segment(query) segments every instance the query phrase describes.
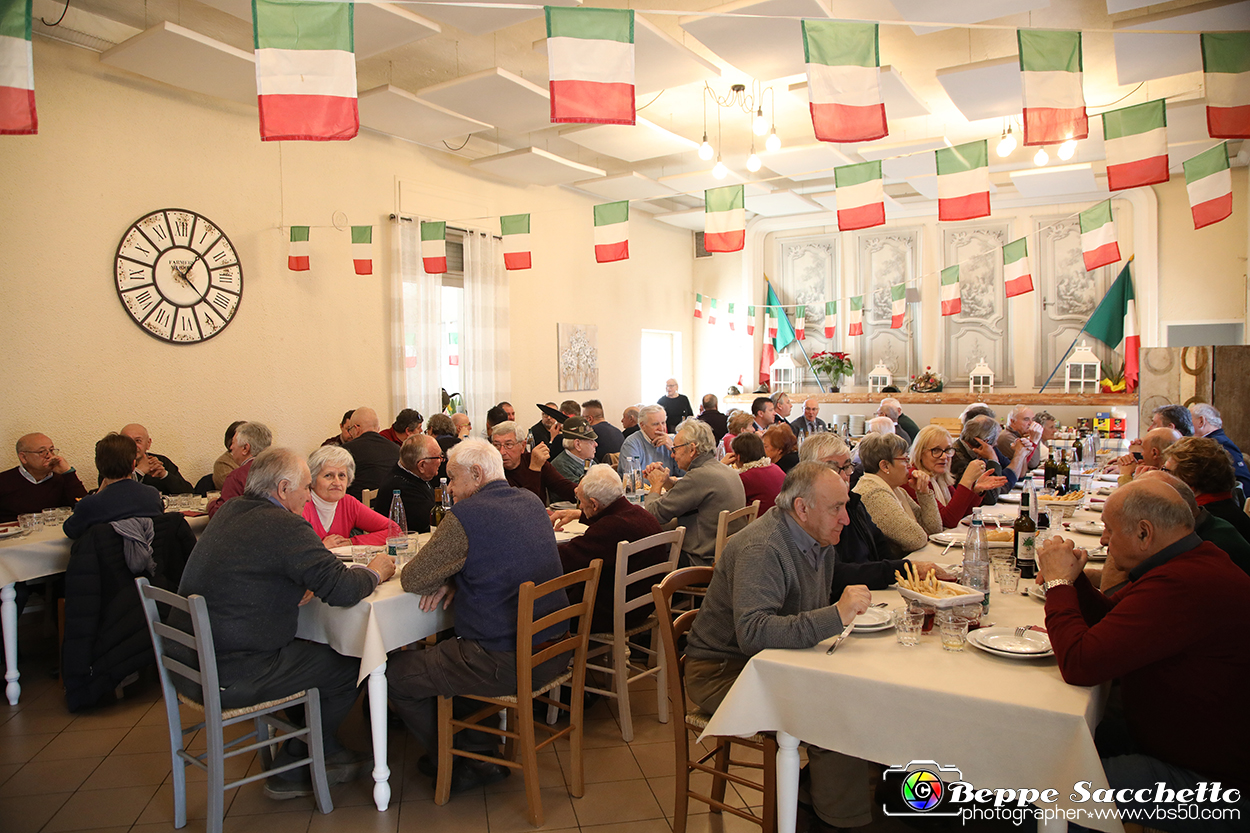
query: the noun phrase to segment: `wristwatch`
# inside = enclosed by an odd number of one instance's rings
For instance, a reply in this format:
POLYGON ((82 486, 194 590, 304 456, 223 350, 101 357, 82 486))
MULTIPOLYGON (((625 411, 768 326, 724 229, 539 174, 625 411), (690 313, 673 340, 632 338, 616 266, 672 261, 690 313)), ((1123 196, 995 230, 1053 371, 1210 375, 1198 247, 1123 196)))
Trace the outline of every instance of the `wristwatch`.
POLYGON ((1060 578, 1047 581, 1043 584, 1044 591, 1049 592, 1049 590, 1056 586, 1063 585, 1072 586, 1074 581, 1064 578, 1060 578))

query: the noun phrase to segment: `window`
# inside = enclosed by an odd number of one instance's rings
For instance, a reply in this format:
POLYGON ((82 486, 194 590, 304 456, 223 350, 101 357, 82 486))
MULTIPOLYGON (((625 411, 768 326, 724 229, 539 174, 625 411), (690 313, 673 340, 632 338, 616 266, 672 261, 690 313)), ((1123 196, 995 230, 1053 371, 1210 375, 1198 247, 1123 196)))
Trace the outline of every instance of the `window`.
POLYGON ((640 401, 644 403, 655 402, 665 391, 665 383, 670 378, 680 378, 680 370, 682 365, 680 332, 649 330, 643 330, 641 337, 641 370, 640 374, 641 390, 640 401))

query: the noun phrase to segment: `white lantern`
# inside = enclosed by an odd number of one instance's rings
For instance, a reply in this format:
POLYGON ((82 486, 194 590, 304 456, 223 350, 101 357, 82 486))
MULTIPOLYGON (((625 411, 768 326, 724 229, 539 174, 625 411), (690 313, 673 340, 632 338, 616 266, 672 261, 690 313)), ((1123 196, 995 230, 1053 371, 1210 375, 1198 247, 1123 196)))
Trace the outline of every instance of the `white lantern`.
POLYGON ((868 379, 869 393, 879 393, 885 388, 892 385, 892 374, 889 368, 882 362, 878 362, 869 374, 868 379))
POLYGON ((994 381, 994 375, 992 370, 986 363, 984 357, 969 373, 969 388, 971 394, 993 393, 994 381))
POLYGON ((771 377, 771 389, 773 393, 780 392, 794 393, 797 389, 797 383, 798 369, 791 357, 788 353, 782 353, 772 365, 770 373, 771 377))
POLYGON ((1099 393, 1100 383, 1101 376, 1099 359, 1088 347, 1086 342, 1082 341, 1080 347, 1075 349, 1065 364, 1065 393, 1099 393))

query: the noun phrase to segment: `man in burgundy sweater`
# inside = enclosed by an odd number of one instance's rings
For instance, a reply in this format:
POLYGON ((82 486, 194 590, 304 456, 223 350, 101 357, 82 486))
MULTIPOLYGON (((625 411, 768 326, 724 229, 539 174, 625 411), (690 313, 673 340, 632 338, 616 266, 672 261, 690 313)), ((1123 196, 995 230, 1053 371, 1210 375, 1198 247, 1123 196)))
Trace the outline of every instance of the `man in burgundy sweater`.
POLYGON ((21 514, 36 513, 49 508, 72 507, 76 500, 86 496, 87 492, 75 471, 55 447, 51 439, 44 434, 34 433, 21 437, 16 444, 19 465, 0 474, 0 522, 12 522, 21 514))
POLYGON ((525 452, 525 440, 518 438, 516 422, 508 421, 492 427, 491 443, 501 454, 507 482, 512 486, 529 490, 539 497, 545 506, 553 500, 575 501, 574 484, 563 477, 549 462, 551 452, 546 443, 538 443, 532 452, 525 452))
MULTIPOLYGON (((1194 518, 1187 504, 1167 483, 1145 479, 1118 488, 1105 504, 1102 543, 1115 563, 1128 572, 1129 583, 1109 599, 1096 590, 1081 572, 1088 556, 1065 539, 1050 538, 1039 551, 1039 564, 1046 589, 1046 624, 1064 681, 1085 687, 1119 679, 1122 692, 1122 714, 1107 714, 1095 735, 1109 786, 1126 791, 1116 797, 1120 809, 1172 809, 1201 800, 1200 784, 1220 781, 1222 790, 1240 791, 1239 819, 1222 821, 1210 818, 1176 819, 1150 824, 1169 831, 1215 831, 1241 829, 1246 810, 1245 791, 1250 785, 1243 764, 1244 751, 1250 747, 1250 726, 1237 693, 1250 689, 1250 655, 1240 637, 1243 612, 1250 601, 1250 578, 1220 549, 1194 535, 1194 518), (1157 801, 1163 791, 1191 790, 1190 800, 1157 801)), ((1231 807, 1237 804, 1221 801, 1202 808, 1231 807)))

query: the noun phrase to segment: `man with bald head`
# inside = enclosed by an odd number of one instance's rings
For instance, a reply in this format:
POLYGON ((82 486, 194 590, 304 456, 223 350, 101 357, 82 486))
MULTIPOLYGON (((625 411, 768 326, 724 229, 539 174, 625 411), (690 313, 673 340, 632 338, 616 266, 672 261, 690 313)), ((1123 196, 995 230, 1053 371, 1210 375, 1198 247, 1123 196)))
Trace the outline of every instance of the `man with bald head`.
POLYGON ((895 433, 911 443, 919 432, 919 428, 916 423, 904 414, 902 405, 898 399, 892 397, 881 400, 877 415, 889 417, 895 424, 895 433))
MULTIPOLYGON (((1111 598, 1101 594, 1081 572, 1088 556, 1064 538, 1050 538, 1038 551, 1040 578, 1046 589, 1046 625, 1064 681, 1086 687, 1119 679, 1121 684, 1124 714, 1105 717, 1095 736, 1109 786, 1116 791, 1120 810, 1175 807, 1176 801, 1156 805, 1157 783, 1171 791, 1196 790, 1201 782, 1219 781, 1245 794, 1248 783, 1242 761, 1244 749, 1250 746, 1250 727, 1236 693, 1250 688, 1250 655, 1235 635, 1240 632, 1241 613, 1250 601, 1250 579, 1218 547, 1197 537, 1190 508, 1171 485, 1154 478, 1131 482, 1112 493, 1103 512, 1105 528, 1102 539, 1110 557, 1128 574, 1128 583, 1111 598)), ((1236 821, 1169 820, 1167 829, 1175 831, 1240 830, 1241 814, 1236 821)))
POLYGON ((354 410, 352 421, 354 438, 343 446, 352 456, 356 464, 356 476, 346 492, 359 500, 364 489, 379 489, 391 473, 400 456, 400 447, 380 433, 380 423, 376 411, 366 406, 354 410))
POLYGON ((1163 464, 1163 450, 1183 437, 1177 429, 1170 427, 1156 427, 1151 429, 1140 439, 1130 444, 1130 453, 1116 459, 1115 464, 1119 466, 1119 484, 1123 485, 1133 480, 1135 476, 1148 471, 1161 469, 1163 464), (1139 460, 1133 452, 1141 455, 1139 460))
POLYGON ((1195 533, 1203 540, 1214 544, 1226 553, 1239 568, 1250 575, 1250 545, 1231 524, 1222 518, 1215 516, 1197 503, 1196 496, 1192 489, 1172 473, 1161 470, 1155 471, 1151 470, 1138 476, 1142 480, 1156 480, 1166 483, 1176 490, 1188 506, 1195 519, 1195 533))
POLYGON ((789 423, 796 436, 809 435, 826 431, 827 425, 819 416, 820 403, 814 398, 810 398, 804 401, 803 415, 789 423))
POLYGON ((686 396, 678 392, 678 382, 675 378, 671 378, 666 381, 666 394, 657 400, 657 404, 664 408, 666 415, 667 433, 673 433, 681 422, 687 418, 695 416, 691 404, 686 396))
POLYGON ((72 507, 76 500, 86 496, 86 490, 72 467, 47 436, 39 433, 23 435, 15 444, 19 465, 0 474, 0 522, 16 521, 18 515, 38 512, 48 508, 72 507))
POLYGON ((400 451, 400 458, 382 484, 372 504, 373 510, 383 515, 388 515, 395 491, 399 491, 404 506, 409 532, 430 532, 431 511, 436 503, 434 489, 445 457, 439 442, 433 437, 422 433, 405 439, 400 451))
POLYGON ((168 457, 150 452, 152 440, 146 428, 142 424, 133 423, 125 426, 119 433, 135 441, 139 453, 135 467, 135 478, 145 485, 152 486, 163 494, 189 494, 194 491, 193 486, 180 473, 179 469, 168 457))

